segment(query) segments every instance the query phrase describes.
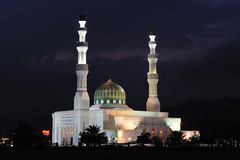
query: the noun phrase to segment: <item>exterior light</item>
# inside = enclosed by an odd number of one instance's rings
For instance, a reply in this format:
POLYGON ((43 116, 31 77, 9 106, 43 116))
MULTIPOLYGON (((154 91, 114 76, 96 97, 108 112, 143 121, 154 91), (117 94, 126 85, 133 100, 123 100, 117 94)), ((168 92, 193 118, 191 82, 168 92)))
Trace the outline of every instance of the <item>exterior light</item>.
POLYGON ((45 136, 49 136, 50 132, 50 130, 42 130, 42 134, 45 136))
POLYGON ((123 134, 122 130, 119 130, 118 132, 118 136, 120 139, 123 135, 123 134))

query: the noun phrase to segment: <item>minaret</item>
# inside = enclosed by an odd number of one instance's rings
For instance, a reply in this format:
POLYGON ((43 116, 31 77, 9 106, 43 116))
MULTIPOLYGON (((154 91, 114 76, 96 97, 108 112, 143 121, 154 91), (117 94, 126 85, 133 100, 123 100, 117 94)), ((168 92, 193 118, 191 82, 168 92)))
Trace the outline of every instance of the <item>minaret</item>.
POLYGON ((154 31, 153 28, 150 32, 149 37, 150 40, 148 44, 150 49, 150 53, 148 55, 149 68, 149 72, 147 73, 148 79, 147 79, 149 86, 149 94, 148 99, 146 105, 146 109, 147 111, 151 111, 160 112, 160 102, 158 98, 158 94, 157 92, 158 86, 157 88, 158 80, 157 65, 158 57, 158 53, 157 55, 155 50, 156 46, 156 42, 155 40, 156 36, 154 31))
POLYGON ((80 26, 78 30, 79 37, 79 41, 77 43, 78 58, 78 62, 76 66, 77 84, 77 90, 74 99, 74 110, 79 109, 89 109, 90 103, 90 99, 87 90, 87 81, 88 69, 88 65, 86 61, 86 55, 88 48, 88 44, 86 41, 87 28, 86 27, 86 20, 84 15, 82 15, 80 16, 80 20, 79 22, 80 26))

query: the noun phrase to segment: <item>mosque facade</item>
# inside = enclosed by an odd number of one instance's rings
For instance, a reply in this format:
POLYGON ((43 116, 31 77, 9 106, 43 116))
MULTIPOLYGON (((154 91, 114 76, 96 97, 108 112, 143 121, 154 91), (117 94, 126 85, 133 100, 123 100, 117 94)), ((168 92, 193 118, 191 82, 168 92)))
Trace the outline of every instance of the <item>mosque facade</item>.
POLYGON ((93 100, 94 104, 90 106, 90 99, 87 88, 87 77, 89 70, 88 71, 87 56, 88 44, 86 41, 87 30, 86 25, 86 20, 84 16, 80 17, 78 33, 80 38, 77 43, 78 59, 76 66, 77 83, 77 87, 74 99, 74 106, 73 110, 59 111, 52 113, 52 143, 57 143, 61 146, 78 146, 79 138, 79 133, 81 132, 90 125, 96 125, 100 127, 102 131, 106 132, 109 143, 126 143, 136 141, 137 137, 145 130, 155 136, 165 140, 172 131, 181 131, 181 118, 175 118, 169 117, 169 112, 160 112, 160 103, 157 92, 158 84, 158 76, 157 67, 158 55, 156 52, 156 35, 153 30, 149 34, 149 40, 148 44, 150 50, 148 55, 149 69, 147 75, 147 79, 149 87, 148 91, 149 93, 146 104, 146 111, 139 111, 131 109, 126 103, 126 94, 123 88, 110 78, 95 90, 93 100))

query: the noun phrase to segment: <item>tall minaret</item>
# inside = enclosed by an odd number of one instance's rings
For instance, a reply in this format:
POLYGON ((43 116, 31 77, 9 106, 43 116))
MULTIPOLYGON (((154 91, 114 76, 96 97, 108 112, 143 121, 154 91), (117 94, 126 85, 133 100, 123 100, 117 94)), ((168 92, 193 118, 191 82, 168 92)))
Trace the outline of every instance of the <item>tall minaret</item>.
POLYGON ((148 99, 146 105, 146 109, 147 111, 151 111, 160 112, 160 102, 158 98, 158 94, 157 92, 158 86, 157 88, 158 80, 157 65, 158 57, 158 53, 157 55, 155 50, 156 46, 156 42, 155 40, 156 36, 154 31, 153 28, 150 32, 149 37, 150 40, 148 44, 149 44, 150 52, 148 55, 149 68, 149 72, 147 73, 148 79, 147 79, 149 86, 149 94, 148 99))
POLYGON ((74 99, 74 109, 89 109, 90 103, 90 99, 87 90, 87 81, 88 69, 88 65, 86 61, 86 55, 88 48, 88 44, 86 41, 87 28, 86 27, 86 20, 84 15, 82 15, 81 14, 79 23, 80 25, 78 32, 79 36, 79 40, 77 45, 78 57, 78 62, 76 66, 77 82, 77 90, 74 99))

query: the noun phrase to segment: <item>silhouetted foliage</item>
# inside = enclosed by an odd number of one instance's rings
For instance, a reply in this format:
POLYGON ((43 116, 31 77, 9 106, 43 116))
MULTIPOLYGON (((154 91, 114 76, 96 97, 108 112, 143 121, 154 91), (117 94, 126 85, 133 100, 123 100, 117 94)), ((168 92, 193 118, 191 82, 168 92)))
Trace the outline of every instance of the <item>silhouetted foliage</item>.
POLYGON ((179 131, 173 131, 169 136, 168 138, 168 142, 174 144, 179 144, 183 142, 183 137, 184 139, 183 133, 179 131))
POLYGON ((215 139, 228 138, 232 138, 240 140, 239 133, 240 135, 240 125, 239 121, 236 121, 235 117, 238 117, 240 102, 240 98, 220 98, 222 99, 210 100, 203 100, 205 99, 199 100, 189 101, 174 107, 165 107, 166 111, 170 112, 173 117, 182 117, 182 124, 181 128, 184 130, 190 128, 194 130, 201 130, 201 132, 211 132, 212 135, 208 135, 215 139), (234 128, 234 130, 229 130, 229 128, 234 128), (225 113, 229 112, 229 114, 225 113), (178 111, 181 110, 181 112, 178 111))
POLYGON ((91 125, 87 128, 83 130, 85 131, 79 133, 80 137, 80 140, 79 138, 80 143, 85 143, 87 146, 92 145, 94 146, 104 144, 108 142, 108 140, 105 132, 101 132, 100 127, 96 125, 91 125))
POLYGON ((140 136, 137 137, 137 143, 141 143, 143 145, 147 143, 151 143, 152 142, 151 138, 151 134, 148 132, 142 132, 140 136))
POLYGON ((32 126, 28 124, 20 124, 13 132, 11 136, 12 137, 14 146, 19 147, 28 147, 32 146, 34 142, 36 139, 36 135, 34 135, 34 130, 33 126, 32 126))
POLYGON ((155 147, 156 146, 163 146, 163 142, 164 140, 159 137, 155 136, 151 138, 151 140, 155 147))
POLYGON ((193 137, 190 137, 189 141, 191 142, 189 143, 196 144, 200 143, 200 136, 192 136, 193 137))
POLYGON ((213 144, 215 140, 213 135, 211 133, 207 132, 201 132, 200 141, 202 143, 209 144, 213 144))

